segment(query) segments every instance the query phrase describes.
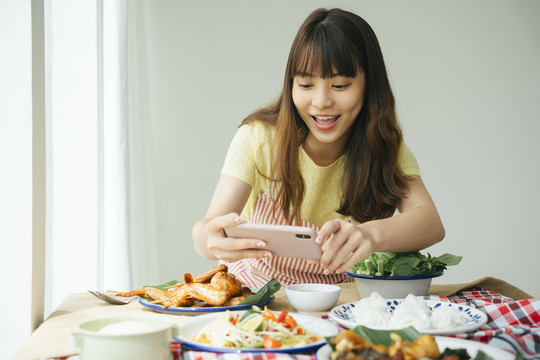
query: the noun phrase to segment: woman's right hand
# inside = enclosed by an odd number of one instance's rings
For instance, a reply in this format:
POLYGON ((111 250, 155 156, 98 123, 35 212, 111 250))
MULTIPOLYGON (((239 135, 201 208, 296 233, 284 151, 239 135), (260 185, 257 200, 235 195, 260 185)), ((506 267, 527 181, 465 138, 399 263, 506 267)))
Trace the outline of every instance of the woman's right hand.
POLYGON ((206 242, 208 250, 215 258, 227 262, 232 262, 247 258, 258 258, 271 256, 271 252, 264 249, 266 245, 264 241, 259 239, 243 238, 231 238, 226 236, 226 228, 234 226, 245 222, 237 213, 230 213, 225 215, 216 217, 212 219, 206 224, 205 229, 207 241, 206 242))

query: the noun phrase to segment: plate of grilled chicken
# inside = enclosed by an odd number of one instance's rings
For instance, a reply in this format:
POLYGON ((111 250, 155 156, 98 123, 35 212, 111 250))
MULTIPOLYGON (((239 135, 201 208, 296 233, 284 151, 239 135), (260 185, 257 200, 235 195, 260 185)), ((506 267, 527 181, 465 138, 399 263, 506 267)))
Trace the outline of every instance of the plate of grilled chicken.
POLYGON ((244 285, 233 274, 229 273, 226 265, 222 264, 201 274, 194 278, 190 273, 184 273, 184 282, 180 282, 164 287, 155 287, 149 286, 128 292, 108 291, 122 297, 140 296, 138 303, 157 312, 181 315, 189 315, 230 310, 239 310, 250 309, 253 305, 262 306, 270 303, 275 299, 273 295, 255 303, 241 304, 248 296, 255 295, 253 291, 244 285))

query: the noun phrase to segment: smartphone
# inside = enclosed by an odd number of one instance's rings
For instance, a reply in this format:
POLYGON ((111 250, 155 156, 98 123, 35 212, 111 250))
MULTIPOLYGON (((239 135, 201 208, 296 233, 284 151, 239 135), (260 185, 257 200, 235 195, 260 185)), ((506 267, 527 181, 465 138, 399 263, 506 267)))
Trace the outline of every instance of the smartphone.
POLYGON ((225 231, 228 237, 237 238, 243 238, 260 239, 266 242, 266 249, 272 252, 273 256, 277 256, 301 258, 319 260, 322 254, 322 247, 315 241, 317 233, 311 228, 298 226, 280 225, 275 225, 248 223, 244 223, 232 227, 226 228, 225 231))

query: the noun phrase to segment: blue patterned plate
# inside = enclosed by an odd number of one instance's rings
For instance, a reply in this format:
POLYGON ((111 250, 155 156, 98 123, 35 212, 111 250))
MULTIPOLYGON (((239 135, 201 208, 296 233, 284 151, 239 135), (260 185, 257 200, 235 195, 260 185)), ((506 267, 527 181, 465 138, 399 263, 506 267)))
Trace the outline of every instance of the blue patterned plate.
MULTIPOLYGON (((440 329, 425 329, 417 328, 418 331, 425 334, 440 335, 449 335, 467 332, 475 330, 487 323, 487 315, 479 310, 466 305, 449 302, 444 302, 432 300, 425 300, 431 310, 446 306, 455 308, 466 315, 469 320, 465 325, 456 328, 440 329)), ((361 324, 360 319, 357 319, 352 309, 354 309, 356 302, 350 302, 334 307, 329 314, 331 319, 332 319, 344 327, 351 329, 361 324)), ((397 305, 401 303, 404 299, 387 299, 387 304, 390 314, 394 311, 397 305)))

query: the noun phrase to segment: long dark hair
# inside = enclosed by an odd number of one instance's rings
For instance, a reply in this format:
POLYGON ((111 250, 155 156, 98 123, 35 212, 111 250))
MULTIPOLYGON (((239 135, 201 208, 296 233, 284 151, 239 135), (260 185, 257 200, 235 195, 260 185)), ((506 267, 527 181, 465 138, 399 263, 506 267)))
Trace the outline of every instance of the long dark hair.
POLYGON ((376 35, 368 23, 356 14, 340 9, 317 9, 309 15, 300 28, 293 42, 287 64, 282 92, 275 102, 250 114, 241 125, 254 121, 263 121, 275 124, 276 132, 272 163, 273 169, 272 180, 277 183, 277 200, 282 207, 285 219, 290 223, 299 222, 301 207, 305 191, 305 185, 298 164, 299 148, 307 137, 308 129, 296 110, 292 98, 292 87, 294 75, 309 73, 327 79, 335 70, 341 75, 355 77, 361 71, 365 73, 366 83, 363 107, 351 128, 346 150, 347 154, 341 203, 337 212, 360 222, 390 217, 395 211, 398 202, 407 191, 407 177, 402 171, 399 164, 399 152, 403 140, 395 109, 395 100, 392 92, 382 54, 376 35))

